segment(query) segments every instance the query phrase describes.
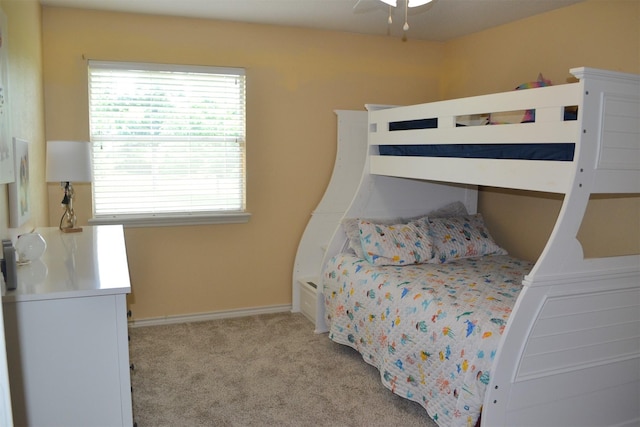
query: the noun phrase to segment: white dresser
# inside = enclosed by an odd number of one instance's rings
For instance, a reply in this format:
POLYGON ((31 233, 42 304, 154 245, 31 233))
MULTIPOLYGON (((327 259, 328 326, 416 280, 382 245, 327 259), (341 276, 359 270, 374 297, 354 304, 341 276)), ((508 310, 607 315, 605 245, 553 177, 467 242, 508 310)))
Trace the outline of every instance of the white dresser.
POLYGON ((16 426, 133 426, 129 364, 126 295, 131 290, 123 227, 109 226, 84 227, 84 231, 76 233, 63 233, 56 228, 37 229, 47 242, 47 249, 41 259, 18 269, 18 288, 14 291, 3 290, 2 296, 13 419, 16 426))

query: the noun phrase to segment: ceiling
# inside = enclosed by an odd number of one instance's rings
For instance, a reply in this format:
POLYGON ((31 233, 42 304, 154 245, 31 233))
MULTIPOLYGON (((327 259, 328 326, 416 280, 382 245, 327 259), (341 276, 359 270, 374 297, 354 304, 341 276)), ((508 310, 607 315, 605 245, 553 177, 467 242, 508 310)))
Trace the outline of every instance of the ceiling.
MULTIPOLYGON (((151 14, 214 19, 219 20, 300 27, 402 37, 405 8, 405 0, 398 0, 398 7, 392 10, 393 24, 388 24, 389 7, 379 0, 40 0, 42 5, 151 14)), ((409 29, 406 33, 407 38, 435 41, 444 41, 577 3, 585 0, 434 0, 429 4, 408 9, 408 19, 409 29)))

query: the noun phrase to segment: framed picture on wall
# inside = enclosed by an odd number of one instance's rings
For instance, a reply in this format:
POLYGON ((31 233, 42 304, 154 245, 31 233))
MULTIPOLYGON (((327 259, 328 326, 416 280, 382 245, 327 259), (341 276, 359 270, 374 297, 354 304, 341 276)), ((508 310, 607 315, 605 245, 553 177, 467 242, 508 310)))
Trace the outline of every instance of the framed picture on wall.
POLYGON ((15 181, 9 184, 9 216, 10 222, 9 227, 16 228, 21 226, 29 220, 31 215, 31 210, 29 194, 30 181, 29 174, 29 154, 28 149, 29 145, 27 141, 17 138, 13 138, 15 181))
POLYGON ((10 109, 8 103, 7 86, 8 88, 8 72, 7 23, 8 21, 4 12, 0 8, 0 185, 14 181, 14 167, 13 145, 10 137, 11 133, 9 127, 11 123, 9 119, 10 109))

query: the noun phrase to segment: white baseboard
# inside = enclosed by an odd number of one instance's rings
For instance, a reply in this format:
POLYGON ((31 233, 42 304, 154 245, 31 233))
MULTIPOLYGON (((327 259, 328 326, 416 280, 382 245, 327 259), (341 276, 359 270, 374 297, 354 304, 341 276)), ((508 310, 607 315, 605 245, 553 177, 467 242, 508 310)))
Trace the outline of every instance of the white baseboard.
POLYGON ((277 305, 275 306, 269 306, 220 311, 201 313, 169 316, 154 318, 138 319, 130 320, 128 324, 131 327, 141 327, 173 324, 225 319, 275 313, 291 311, 292 305, 277 305))

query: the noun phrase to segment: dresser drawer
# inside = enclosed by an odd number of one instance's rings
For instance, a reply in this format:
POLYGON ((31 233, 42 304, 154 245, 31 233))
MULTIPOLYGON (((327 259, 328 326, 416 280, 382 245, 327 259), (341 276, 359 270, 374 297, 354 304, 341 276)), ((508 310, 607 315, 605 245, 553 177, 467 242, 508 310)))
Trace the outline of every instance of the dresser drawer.
POLYGON ((317 287, 315 283, 310 281, 299 281, 300 291, 300 309, 303 314, 310 320, 315 324, 316 320, 317 304, 317 287))

